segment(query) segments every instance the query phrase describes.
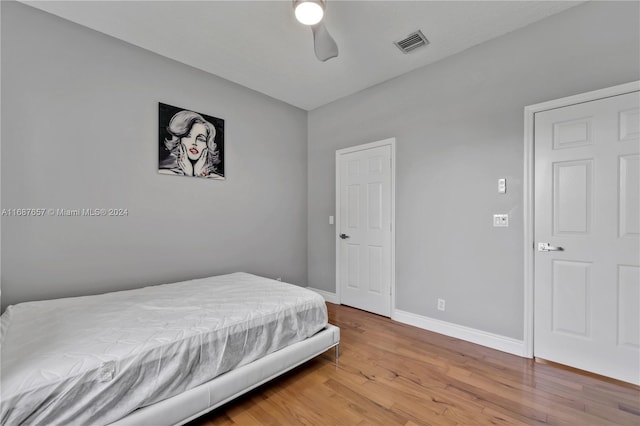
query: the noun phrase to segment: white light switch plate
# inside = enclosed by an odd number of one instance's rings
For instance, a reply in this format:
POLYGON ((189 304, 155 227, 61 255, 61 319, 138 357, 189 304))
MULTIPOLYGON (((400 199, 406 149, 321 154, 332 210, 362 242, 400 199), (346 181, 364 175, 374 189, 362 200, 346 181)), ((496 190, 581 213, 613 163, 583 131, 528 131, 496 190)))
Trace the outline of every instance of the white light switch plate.
POLYGON ((329 224, 332 225, 334 224, 334 216, 329 216, 329 224))
POLYGON ((506 192, 506 179, 504 178, 502 178, 498 180, 498 193, 503 194, 507 193, 506 192))
POLYGON ((508 214, 494 214, 493 217, 493 226, 496 227, 508 227, 509 225, 508 214))

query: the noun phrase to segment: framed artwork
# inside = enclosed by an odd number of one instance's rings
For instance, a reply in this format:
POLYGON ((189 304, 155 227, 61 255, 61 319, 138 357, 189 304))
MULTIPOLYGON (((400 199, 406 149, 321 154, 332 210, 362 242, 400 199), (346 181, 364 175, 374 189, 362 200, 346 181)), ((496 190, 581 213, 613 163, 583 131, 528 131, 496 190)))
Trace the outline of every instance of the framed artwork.
POLYGON ((159 103, 159 158, 158 169, 160 174, 197 177, 215 179, 225 179, 224 164, 224 120, 187 109, 159 103))

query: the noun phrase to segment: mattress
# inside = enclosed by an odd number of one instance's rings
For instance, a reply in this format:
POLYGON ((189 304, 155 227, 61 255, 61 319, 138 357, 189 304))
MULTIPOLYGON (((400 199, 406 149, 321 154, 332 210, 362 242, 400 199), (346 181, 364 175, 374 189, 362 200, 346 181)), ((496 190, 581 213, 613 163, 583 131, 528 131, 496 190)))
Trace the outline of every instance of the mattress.
POLYGON ((327 325, 326 306, 322 297, 306 289, 244 273, 227 275, 107 294, 19 304, 9 307, 1 317, 1 396, 0 419, 3 425, 32 424, 64 425, 75 424, 107 425, 139 408, 164 400, 208 381, 219 375, 314 335, 327 325))

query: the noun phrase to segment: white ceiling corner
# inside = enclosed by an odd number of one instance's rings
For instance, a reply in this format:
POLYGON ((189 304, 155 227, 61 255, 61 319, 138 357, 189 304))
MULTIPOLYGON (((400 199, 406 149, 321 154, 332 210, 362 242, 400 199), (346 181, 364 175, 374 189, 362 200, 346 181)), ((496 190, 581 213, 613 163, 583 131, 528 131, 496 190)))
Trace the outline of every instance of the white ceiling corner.
POLYGON ((340 48, 340 56, 323 63, 314 56, 311 30, 294 20, 291 0, 227 1, 175 1, 22 1, 29 5, 229 80, 306 110, 311 110, 340 98, 429 64, 577 5, 583 1, 405 1, 327 0, 325 23, 340 48), (418 29, 422 30, 431 43, 408 54, 401 53, 392 43, 418 29))

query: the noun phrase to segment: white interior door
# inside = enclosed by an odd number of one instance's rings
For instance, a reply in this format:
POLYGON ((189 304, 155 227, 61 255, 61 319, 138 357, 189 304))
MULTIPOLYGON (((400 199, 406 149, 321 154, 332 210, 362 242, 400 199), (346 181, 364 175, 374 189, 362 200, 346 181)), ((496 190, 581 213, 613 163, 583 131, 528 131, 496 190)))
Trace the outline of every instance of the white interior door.
POLYGON ((392 254, 392 184, 391 165, 392 146, 387 144, 380 146, 359 148, 337 151, 337 188, 338 194, 337 277, 341 303, 385 316, 391 316, 392 254))
POLYGON ((536 113, 535 120, 535 193, 534 348, 534 356, 640 385, 640 153, 640 95, 638 91, 625 94, 536 113))

